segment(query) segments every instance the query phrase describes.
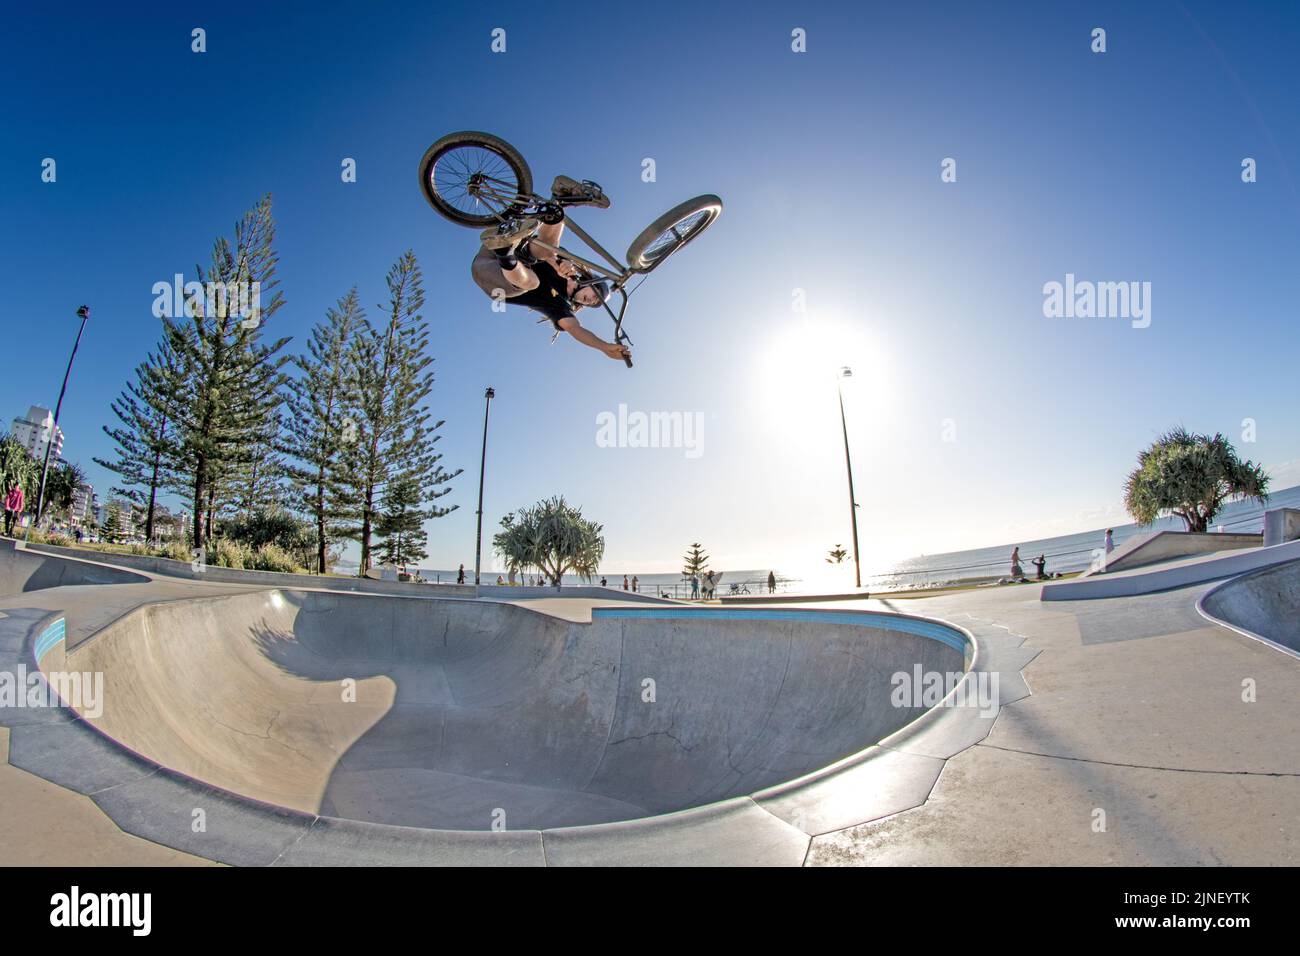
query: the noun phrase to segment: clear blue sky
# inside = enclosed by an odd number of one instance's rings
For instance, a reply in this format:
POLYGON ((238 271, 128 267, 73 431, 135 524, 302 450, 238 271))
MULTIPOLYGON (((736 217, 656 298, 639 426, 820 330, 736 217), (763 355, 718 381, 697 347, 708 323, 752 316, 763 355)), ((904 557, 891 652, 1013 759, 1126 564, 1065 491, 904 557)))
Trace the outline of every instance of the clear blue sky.
POLYGON ((374 312, 389 264, 413 247, 425 270, 446 464, 467 469, 447 499, 461 510, 430 525, 430 567, 471 563, 483 387, 495 386, 484 531, 513 507, 562 492, 606 526, 609 569, 672 570, 689 541, 703 540, 719 567, 805 568, 849 534, 833 368, 855 366, 846 397, 861 509, 864 562, 1079 530, 1119 521, 1122 481, 1139 448, 1172 424, 1230 434, 1244 453, 1276 469, 1280 487, 1297 483, 1300 433, 1294 410, 1300 70, 1300 7, 1294 4, 905 4, 749 2, 593 5, 590 21, 553 4, 501 3, 243 4, 23 7, 0 40, 4 84, 0 255, 6 352, 0 410, 6 421, 35 403, 53 406, 81 302, 94 309, 62 415, 67 450, 104 494, 112 480, 89 459, 107 454, 108 406, 157 337, 150 287, 207 259, 212 240, 267 191, 274 195, 285 306, 272 322, 299 347, 327 307, 355 283, 374 312), (417 191, 417 160, 438 135, 463 128, 495 131, 523 150, 541 184, 560 172, 601 181, 615 205, 578 217, 618 251, 658 213, 698 192, 720 193, 727 210, 711 231, 649 279, 628 314, 638 367, 630 371, 516 314, 496 315, 468 277, 474 233, 436 218, 417 191), (1069 272, 1084 280, 1152 282, 1152 323, 1043 317, 1042 285, 1069 272), (626 403, 631 410, 699 412, 705 424, 701 451, 596 447, 596 416, 626 403), (190 53, 191 28, 206 28, 208 53, 190 53), (1259 182, 1240 182, 1242 157, 1258 160, 1259 182), (507 53, 489 51, 491 29, 507 29, 507 53), (1090 52, 1090 30, 1106 28, 1108 52, 1090 52), (958 182, 939 182, 944 157, 958 160, 958 182), (339 181, 344 157, 357 159, 359 182, 339 181), (58 183, 40 182, 43 158, 57 159, 58 183), (806 28, 808 53, 790 51, 792 28, 806 28), (1257 421, 1257 442, 1240 442, 1242 419, 1257 421), (657 182, 641 182, 643 158, 657 161, 657 182), (793 289, 806 289, 807 313, 791 311, 793 289))

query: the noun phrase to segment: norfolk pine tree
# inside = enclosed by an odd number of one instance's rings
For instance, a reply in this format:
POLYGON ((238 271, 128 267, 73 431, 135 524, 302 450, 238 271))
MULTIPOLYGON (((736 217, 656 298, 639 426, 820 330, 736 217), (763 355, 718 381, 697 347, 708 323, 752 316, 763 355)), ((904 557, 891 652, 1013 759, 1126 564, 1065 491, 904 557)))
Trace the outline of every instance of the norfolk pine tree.
POLYGON ((376 532, 383 539, 379 549, 385 561, 400 566, 404 570, 411 564, 416 564, 427 557, 427 534, 422 526, 429 513, 423 506, 425 496, 414 474, 408 473, 398 476, 389 482, 385 491, 384 509, 376 524, 376 532))
POLYGON ((113 487, 110 493, 124 497, 145 509, 145 539, 152 542, 158 492, 170 484, 174 476, 178 452, 175 420, 171 401, 179 387, 180 362, 168 335, 164 335, 156 352, 149 354, 145 362, 136 368, 136 380, 127 383, 124 392, 109 406, 121 423, 118 427, 103 426, 103 430, 116 444, 116 461, 94 458, 96 463, 118 474, 123 482, 123 487, 113 487))
POLYGON ((351 448, 345 466, 344 491, 358 507, 360 523, 349 528, 349 536, 357 539, 361 546, 360 575, 371 568, 372 538, 387 483, 394 480, 412 478, 422 492, 422 501, 429 503, 425 517, 441 517, 454 509, 435 507, 431 503, 449 492, 451 487, 442 487, 462 471, 446 473, 433 449, 442 420, 429 426, 430 414, 423 403, 433 388, 432 360, 426 353, 428 329, 420 313, 424 303, 421 272, 413 252, 408 250, 391 268, 386 278, 390 296, 385 325, 361 335, 352 354, 357 386, 357 442, 351 448))
POLYGON ((265 345, 262 337, 268 321, 284 302, 275 274, 278 257, 273 248, 274 228, 269 195, 246 214, 236 226, 234 249, 223 236, 214 243, 210 268, 198 270, 200 282, 220 283, 226 288, 260 286, 260 307, 252 317, 240 317, 224 295, 211 304, 191 299, 188 317, 165 319, 170 342, 181 361, 183 374, 174 397, 181 448, 179 464, 193 502, 193 535, 195 547, 202 547, 211 540, 213 516, 241 470, 249 465, 270 418, 281 401, 280 388, 286 377, 281 370, 288 357, 277 354, 290 339, 282 338, 265 345))
POLYGON ((350 354, 356 338, 367 329, 364 313, 355 287, 326 313, 326 320, 315 325, 305 353, 294 360, 299 374, 289 381, 282 449, 296 461, 287 468, 303 509, 311 516, 317 531, 317 572, 323 574, 328 570, 328 540, 340 521, 356 516, 355 508, 348 506, 342 487, 341 469, 356 438, 354 421, 349 417, 356 403, 355 365, 350 354))
POLYGON ((682 574, 688 579, 694 576, 702 576, 706 571, 710 557, 704 553, 703 546, 699 543, 692 543, 683 559, 685 563, 682 574))

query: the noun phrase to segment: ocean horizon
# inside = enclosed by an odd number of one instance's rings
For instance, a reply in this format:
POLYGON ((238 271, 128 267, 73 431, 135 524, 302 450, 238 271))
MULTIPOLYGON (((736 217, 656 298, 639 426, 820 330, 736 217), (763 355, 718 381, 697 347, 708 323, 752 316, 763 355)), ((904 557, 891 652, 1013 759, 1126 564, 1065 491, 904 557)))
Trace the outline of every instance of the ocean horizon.
MULTIPOLYGON (((1105 527, 1054 537, 1007 542, 975 549, 920 555, 895 562, 887 570, 863 568, 863 588, 880 592, 931 587, 1009 576, 1011 550, 1018 545, 1025 570, 1030 570, 1029 560, 1041 554, 1046 558, 1046 571, 1064 573, 1086 570, 1103 544, 1105 527)), ((815 593, 835 590, 835 577, 844 577, 843 590, 851 590, 852 561, 848 561, 838 569, 829 567, 816 577, 781 567, 733 570, 724 568, 716 594, 730 594, 732 585, 748 588, 749 593, 766 592, 768 571, 776 573, 778 593, 815 593)), ((624 575, 637 577, 640 591, 683 597, 690 589, 681 572, 642 572, 620 568, 615 571, 602 571, 589 581, 577 575, 564 575, 564 587, 598 583, 603 574, 610 587, 621 589, 624 575)), ((1262 531, 1265 507, 1255 502, 1243 501, 1225 505, 1213 524, 1214 530, 1241 533, 1262 531)), ((1144 527, 1136 524, 1110 525, 1117 547, 1136 534, 1161 530, 1183 530, 1180 518, 1164 518, 1144 527)), ((1300 507, 1300 485, 1271 493, 1267 508, 1300 507)), ((457 569, 421 569, 420 574, 428 581, 447 583, 456 581, 457 569)), ((480 572, 483 584, 494 584, 498 576, 508 581, 507 571, 494 567, 480 572)), ((530 585, 537 579, 535 573, 523 576, 530 585)), ((467 576, 472 578, 472 569, 467 568, 467 576)))

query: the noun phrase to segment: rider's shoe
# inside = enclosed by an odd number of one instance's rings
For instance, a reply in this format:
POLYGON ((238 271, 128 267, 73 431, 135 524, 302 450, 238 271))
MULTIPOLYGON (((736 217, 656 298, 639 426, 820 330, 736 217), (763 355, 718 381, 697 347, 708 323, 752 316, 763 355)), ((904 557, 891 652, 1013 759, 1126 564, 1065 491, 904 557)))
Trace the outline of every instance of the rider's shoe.
POLYGON ((481 242, 484 247, 500 254, 511 250, 534 233, 539 225, 538 220, 534 218, 517 219, 498 226, 492 226, 481 232, 481 242))
POLYGON ((552 187, 552 198, 567 200, 569 205, 592 205, 601 208, 610 208, 610 199, 604 195, 602 188, 596 183, 590 180, 578 181, 566 176, 560 175, 555 178, 552 187))

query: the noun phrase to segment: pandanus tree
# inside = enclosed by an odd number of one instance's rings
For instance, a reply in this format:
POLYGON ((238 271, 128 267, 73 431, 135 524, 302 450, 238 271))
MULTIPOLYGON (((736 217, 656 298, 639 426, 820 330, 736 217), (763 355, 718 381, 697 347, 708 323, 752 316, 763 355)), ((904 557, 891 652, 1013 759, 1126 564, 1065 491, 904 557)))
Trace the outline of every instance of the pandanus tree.
POLYGON ((588 581, 597 573, 605 548, 601 525, 584 518, 580 510, 568 504, 562 496, 556 496, 508 515, 501 522, 502 530, 493 537, 494 550, 505 560, 508 570, 518 573, 535 568, 558 587, 565 573, 575 573, 588 581))
POLYGON ((1212 436, 1191 433, 1180 426, 1164 434, 1138 456, 1138 467, 1128 476, 1125 492, 1125 507, 1139 524, 1150 524, 1159 517, 1175 515, 1183 519, 1187 532, 1205 532, 1224 504, 1233 500, 1251 499, 1267 502, 1269 477, 1261 465, 1240 459, 1232 445, 1220 433, 1212 436))

